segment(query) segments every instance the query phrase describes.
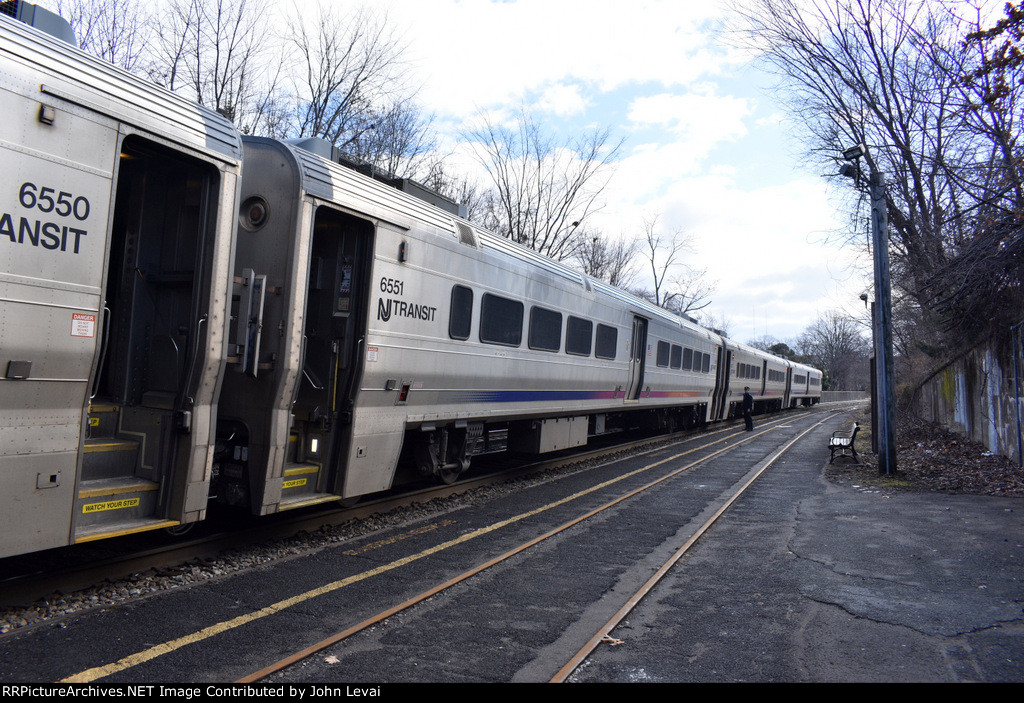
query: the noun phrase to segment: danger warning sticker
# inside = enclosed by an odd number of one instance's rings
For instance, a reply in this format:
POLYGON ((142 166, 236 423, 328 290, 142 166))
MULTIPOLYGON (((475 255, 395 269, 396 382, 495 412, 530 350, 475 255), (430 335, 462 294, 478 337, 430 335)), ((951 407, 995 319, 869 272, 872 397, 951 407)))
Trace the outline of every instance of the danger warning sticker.
POLYGON ((94 337, 96 325, 96 314, 72 313, 71 336, 84 337, 94 337))

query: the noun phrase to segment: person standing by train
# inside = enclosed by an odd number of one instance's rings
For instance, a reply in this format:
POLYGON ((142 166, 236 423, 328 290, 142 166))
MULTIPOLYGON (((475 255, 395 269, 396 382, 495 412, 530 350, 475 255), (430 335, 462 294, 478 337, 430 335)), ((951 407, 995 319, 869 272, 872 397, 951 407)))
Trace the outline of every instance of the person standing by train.
POLYGON ((753 430, 752 412, 753 408, 753 398, 749 391, 750 391, 750 387, 745 387, 743 396, 742 397, 742 407, 745 424, 745 430, 749 432, 753 430))

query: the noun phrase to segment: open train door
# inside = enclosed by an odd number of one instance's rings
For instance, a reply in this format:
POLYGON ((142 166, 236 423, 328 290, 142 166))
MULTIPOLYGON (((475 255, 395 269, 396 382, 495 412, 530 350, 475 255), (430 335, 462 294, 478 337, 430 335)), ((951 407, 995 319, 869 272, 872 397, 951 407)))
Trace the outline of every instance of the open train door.
POLYGON ((75 515, 75 542, 202 519, 207 503, 211 433, 209 423, 220 372, 230 239, 217 237, 220 221, 233 215, 234 178, 225 193, 223 176, 215 164, 141 135, 129 134, 122 140, 115 178, 115 200, 107 254, 102 316, 97 331, 100 338, 100 352, 91 378, 88 421, 75 515))
POLYGON ((787 367, 786 376, 785 388, 782 408, 788 408, 790 407, 793 376, 793 371, 792 367, 787 367))
POLYGON ((236 130, 223 117, 5 16, 0 16, 0 108, 7 130, 0 151, 0 245, 5 264, 0 277, 0 510, 7 524, 20 526, 0 536, 0 556, 30 551, 201 519, 206 506, 212 438, 211 419, 222 362, 232 235, 224 220, 232 219, 241 152, 236 130))
POLYGON ((711 413, 711 421, 722 420, 727 416, 728 410, 727 396, 729 387, 732 352, 723 345, 717 348, 717 361, 716 382, 713 394, 711 413))
POLYGON ((635 315, 633 323, 630 351, 630 358, 629 377, 624 398, 628 401, 634 401, 639 399, 643 383, 647 345, 647 333, 648 321, 644 318, 635 315))
POLYGON ((335 167, 301 146, 260 137, 243 137, 245 170, 239 198, 242 204, 235 261, 234 346, 219 403, 217 472, 218 499, 262 515, 340 499, 353 429, 353 412, 364 358, 375 222, 348 212, 329 200, 335 191, 331 173, 335 167))
POLYGON ((345 470, 352 438, 353 414, 364 357, 369 291, 368 280, 373 247, 374 226, 370 221, 322 205, 315 211, 305 318, 305 348, 303 362, 303 378, 294 408, 299 446, 297 458, 319 470, 308 476, 309 483, 295 483, 303 479, 298 476, 286 481, 282 497, 282 509, 291 501, 316 500, 322 495, 342 496, 345 470))

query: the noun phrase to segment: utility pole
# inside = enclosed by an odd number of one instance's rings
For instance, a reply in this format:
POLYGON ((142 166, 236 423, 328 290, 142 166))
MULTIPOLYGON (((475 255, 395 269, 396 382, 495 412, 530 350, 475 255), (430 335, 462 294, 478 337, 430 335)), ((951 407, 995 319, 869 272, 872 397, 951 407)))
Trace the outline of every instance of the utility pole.
POLYGON ((872 205, 872 236, 873 240, 876 313, 874 319, 875 360, 879 397, 877 413, 879 426, 873 429, 878 433, 879 455, 879 474, 895 474, 897 470, 895 431, 895 391, 893 367, 892 324, 890 270, 888 246, 887 211, 884 174, 873 171, 870 176, 870 193, 872 205))
MULTIPOLYGON (((874 369, 878 392, 876 406, 873 414, 877 421, 872 433, 878 437, 879 474, 895 474, 897 470, 895 433, 895 389, 893 367, 891 291, 888 243, 887 210, 884 173, 872 171, 869 178, 869 193, 871 201, 871 232, 874 260, 875 300, 872 317, 874 352, 874 369)), ((866 147, 861 143, 843 152, 843 158, 849 162, 840 168, 841 175, 852 177, 859 186, 859 157, 866 155, 866 147)))

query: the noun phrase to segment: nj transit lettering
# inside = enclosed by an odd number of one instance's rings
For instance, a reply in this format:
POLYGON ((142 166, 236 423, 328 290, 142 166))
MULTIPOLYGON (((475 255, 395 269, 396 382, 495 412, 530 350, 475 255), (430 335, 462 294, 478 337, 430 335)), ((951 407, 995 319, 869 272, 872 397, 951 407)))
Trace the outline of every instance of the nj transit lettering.
POLYGON ((53 222, 47 222, 21 217, 15 219, 10 213, 3 213, 0 217, 0 237, 6 236, 13 244, 29 244, 49 250, 70 251, 75 254, 80 253, 82 239, 89 233, 85 230, 53 222))

